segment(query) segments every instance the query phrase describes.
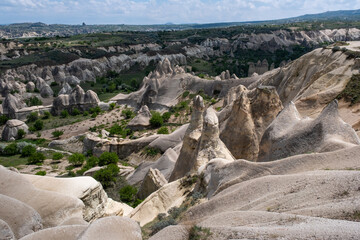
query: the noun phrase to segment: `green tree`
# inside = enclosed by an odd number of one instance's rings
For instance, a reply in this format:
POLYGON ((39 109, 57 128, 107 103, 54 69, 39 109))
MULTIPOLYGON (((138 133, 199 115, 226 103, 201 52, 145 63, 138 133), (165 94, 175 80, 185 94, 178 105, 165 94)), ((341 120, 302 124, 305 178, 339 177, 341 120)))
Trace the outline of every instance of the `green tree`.
POLYGON ((151 126, 155 128, 161 127, 163 124, 163 119, 160 113, 158 112, 153 112, 150 121, 151 126))
POLYGON ((36 153, 36 147, 35 147, 31 145, 28 145, 24 147, 23 148, 21 152, 21 157, 28 157, 35 153, 36 153))
POLYGON ((34 128, 38 131, 42 130, 44 125, 43 121, 39 119, 37 120, 36 120, 34 124, 34 128))
POLYGON ((25 137, 26 133, 25 130, 21 129, 19 129, 17 134, 17 136, 18 134, 17 139, 21 139, 25 137))
POLYGON ((69 164, 70 163, 76 166, 82 165, 85 160, 85 156, 83 154, 79 153, 75 153, 68 157, 69 164))
POLYGON ((118 175, 119 171, 119 167, 115 164, 111 164, 106 167, 98 171, 94 174, 94 178, 102 184, 102 185, 105 189, 112 186, 115 181, 116 183, 116 176, 118 175))
POLYGON ((44 154, 40 152, 35 152, 35 153, 29 156, 28 159, 28 164, 38 164, 43 163, 43 162, 46 158, 44 154))
POLYGON ((104 154, 103 152, 99 158, 99 166, 102 166, 112 164, 117 164, 119 160, 119 159, 116 153, 112 152, 111 153, 109 152, 104 152, 104 154))

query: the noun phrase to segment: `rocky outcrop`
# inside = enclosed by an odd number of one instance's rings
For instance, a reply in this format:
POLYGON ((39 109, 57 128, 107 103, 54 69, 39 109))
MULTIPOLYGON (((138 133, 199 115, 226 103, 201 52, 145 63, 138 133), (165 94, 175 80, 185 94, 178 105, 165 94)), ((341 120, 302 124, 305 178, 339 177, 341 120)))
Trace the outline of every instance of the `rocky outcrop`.
POLYGON ((128 123, 127 127, 134 131, 141 130, 150 126, 150 120, 152 115, 151 114, 148 107, 145 105, 143 106, 142 106, 135 117, 128 123))
MULTIPOLYGON (((259 75, 261 75, 268 71, 270 71, 269 70, 269 65, 267 60, 265 59, 262 61, 259 60, 255 65, 253 62, 249 62, 248 64, 249 64, 248 76, 250 77, 255 73, 259 75)), ((271 70, 275 69, 273 63, 271 66, 272 69, 270 69, 271 70)))
POLYGON ((211 106, 206 111, 204 117, 203 128, 201 134, 201 138, 196 150, 196 159, 192 167, 192 171, 197 171, 200 167, 204 165, 212 159, 217 158, 221 158, 229 160, 234 160, 234 158, 223 142, 220 140, 219 131, 219 123, 218 118, 215 111, 211 106))
POLYGON ((12 94, 8 94, 2 104, 3 112, 4 115, 6 115, 11 118, 16 118, 16 112, 22 108, 24 108, 26 105, 19 99, 13 95, 12 94))
POLYGON ((15 120, 8 120, 2 132, 2 140, 5 141, 13 141, 17 139, 18 139, 18 132, 21 128, 27 135, 28 131, 28 126, 23 122, 19 120, 13 119, 15 120))
POLYGON ((183 177, 190 172, 197 172, 199 168, 212 159, 220 157, 225 159, 234 160, 234 158, 223 142, 220 140, 219 133, 219 121, 214 109, 211 107, 206 110, 203 117, 204 106, 203 99, 199 96, 194 97, 194 109, 189 126, 185 134, 183 144, 180 153, 169 181, 173 181, 183 177))
POLYGON ((58 95, 62 95, 62 94, 66 95, 67 94, 71 94, 72 90, 71 85, 70 87, 69 83, 66 82, 61 89, 58 94, 58 95))
POLYGON ((96 93, 91 90, 89 90, 85 93, 83 89, 78 85, 72 90, 72 91, 70 95, 65 95, 63 94, 54 99, 53 103, 52 112, 54 115, 58 115, 62 111, 67 109, 70 113, 73 109, 77 108, 78 110, 85 111, 89 109, 97 106, 100 101, 96 93))
POLYGON ((151 168, 160 171, 161 175, 163 175, 166 180, 167 181, 168 181, 173 170, 175 165, 175 163, 178 157, 178 154, 171 148, 169 148, 159 159, 154 162, 146 162, 148 161, 143 162, 138 166, 133 174, 129 175, 126 179, 129 184, 134 185, 139 185, 143 180, 151 168))
POLYGON ((156 191, 169 182, 167 182, 167 181, 159 170, 150 168, 148 172, 143 180, 138 192, 137 195, 139 199, 144 199, 152 193, 156 191))
POLYGON ((45 84, 40 90, 40 93, 41 97, 45 98, 52 97, 53 95, 53 91, 49 85, 45 84))
POLYGON ((173 171, 170 177, 169 181, 173 181, 182 177, 186 175, 187 172, 189 172, 194 164, 194 160, 196 156, 196 149, 200 142, 202 127, 203 129, 203 114, 205 107, 202 96, 196 96, 193 100, 193 112, 191 116, 191 120, 189 125, 185 133, 181 150, 173 171))
POLYGON ((35 84, 33 82, 29 82, 26 84, 26 88, 27 92, 34 92, 35 88, 35 84))
POLYGON ((356 133, 351 126, 344 122, 338 115, 338 105, 336 100, 335 100, 327 106, 316 119, 302 118, 293 103, 290 103, 278 116, 266 130, 261 140, 258 161, 270 161, 283 158, 290 156, 312 152, 327 152, 350 147, 360 144, 360 141, 356 133))
POLYGON ((256 160, 259 152, 259 144, 263 134, 266 129, 275 118, 282 108, 282 104, 274 87, 268 87, 262 86, 250 91, 243 86, 239 86, 231 90, 228 97, 227 102, 230 112, 228 117, 225 121, 224 119, 220 137, 235 158, 239 159, 256 160))

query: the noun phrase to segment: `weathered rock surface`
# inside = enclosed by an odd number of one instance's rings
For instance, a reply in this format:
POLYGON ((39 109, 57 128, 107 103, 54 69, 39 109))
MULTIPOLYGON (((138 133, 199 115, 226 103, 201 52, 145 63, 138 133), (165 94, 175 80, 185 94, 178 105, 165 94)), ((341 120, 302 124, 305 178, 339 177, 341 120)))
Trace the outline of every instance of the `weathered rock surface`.
POLYGON ((0 239, 9 240, 14 240, 16 239, 14 233, 13 234, 12 230, 8 224, 4 221, 0 219, 0 239))
POLYGON ((140 226, 143 226, 148 223, 155 219, 159 213, 166 213, 170 208, 175 207, 179 207, 183 202, 186 198, 186 192, 193 188, 192 186, 188 187, 181 187, 180 179, 176 181, 172 182, 165 185, 161 188, 146 198, 141 204, 137 206, 129 216, 132 219, 140 223, 140 226))
POLYGON ((16 238, 20 238, 26 235, 30 234, 39 230, 43 227, 41 223, 42 221, 40 216, 34 209, 27 205, 13 198, 0 194, 0 219, 6 222, 14 234, 16 238))
POLYGON ((87 225, 68 225, 64 226, 59 226, 46 229, 30 234, 20 239, 23 240, 46 240, 50 239, 55 240, 77 240, 81 234, 83 232, 87 229, 87 225))
POLYGON ((158 169, 154 169, 150 168, 142 182, 142 183, 137 194, 138 198, 143 199, 144 199, 152 193, 156 191, 163 186, 168 183, 164 176, 162 174, 158 169))
POLYGON ((18 139, 18 132, 21 128, 27 135, 28 131, 28 126, 23 122, 19 120, 13 119, 15 120, 8 120, 2 132, 2 140, 5 141, 12 141, 18 139))
POLYGON ((15 118, 16 117, 15 113, 20 109, 25 107, 26 106, 23 102, 13 95, 8 93, 5 99, 2 104, 3 111, 3 115, 4 114, 11 118, 15 118))
POLYGON ((33 92, 35 89, 35 84, 32 82, 28 82, 26 85, 26 90, 29 92, 33 92))
MULTIPOLYGON (((250 77, 251 76, 255 73, 259 75, 261 75, 268 71, 269 71, 269 66, 268 62, 265 58, 263 61, 260 61, 260 60, 255 64, 252 62, 247 63, 249 64, 248 76, 250 77)), ((272 64, 272 69, 270 69, 270 70, 274 69, 274 66, 272 64)))
POLYGON ((351 147, 360 144, 360 141, 357 135, 350 125, 344 122, 338 115, 338 105, 336 99, 326 107, 316 119, 305 118, 301 118, 294 104, 290 103, 278 116, 272 123, 265 132, 261 140, 258 161, 270 161, 290 156, 312 152, 324 152, 333 151, 338 149, 351 147))
MULTIPOLYGON (((36 188, 53 192, 62 193, 60 194, 66 195, 77 198, 83 202, 85 206, 83 210, 83 216, 84 220, 89 221, 93 221, 101 216, 105 215, 107 203, 108 198, 100 183, 94 179, 90 177, 64 178, 57 178, 44 176, 28 175, 23 176, 32 183, 36 188)), ((120 212, 114 215, 121 214, 120 212)))
POLYGON ((134 131, 141 130, 150 126, 150 120, 152 115, 151 114, 148 107, 145 105, 143 106, 142 106, 135 117, 128 123, 127 127, 134 131))
POLYGON ((79 199, 58 193, 36 189, 23 175, 8 170, 1 166, 0 167, 0 185, 2 186, 0 189, 0 194, 13 198, 31 207, 40 214, 44 228, 56 226, 69 219, 75 217, 82 218, 82 213, 84 205, 79 199))
POLYGON ((203 114, 205 107, 202 96, 196 96, 193 101, 193 112, 191 116, 191 120, 189 125, 185 133, 183 143, 179 156, 177 160, 173 171, 170 177, 169 181, 173 181, 178 179, 186 175, 192 168, 196 154, 197 147, 200 143, 201 133, 203 126, 203 114))
POLYGON ((223 124, 220 137, 235 158, 239 159, 256 160, 259 152, 259 144, 263 134, 266 129, 275 118, 282 108, 282 104, 274 87, 259 87, 249 92, 244 86, 239 86, 229 92, 228 102, 229 114, 227 119, 223 120, 223 124), (236 99, 232 102, 231 98, 235 98, 236 99))
POLYGON ((178 155, 172 148, 169 148, 157 161, 153 162, 143 162, 136 168, 135 172, 127 177, 127 180, 129 184, 133 185, 137 185, 144 179, 150 168, 159 170, 166 180, 169 180, 171 174, 174 168, 178 155))
POLYGON ((89 90, 85 93, 83 89, 78 85, 72 90, 72 91, 70 95, 65 95, 63 94, 54 99, 53 104, 52 110, 53 114, 58 115, 62 111, 67 109, 70 113, 73 109, 77 108, 79 110, 85 111, 89 109, 97 106, 100 101, 96 93, 91 90, 89 90))
POLYGON ((58 94, 59 95, 66 94, 64 95, 68 94, 71 94, 72 90, 71 86, 66 82, 61 89, 58 94))
POLYGON ((49 85, 45 84, 42 88, 41 86, 40 93, 41 97, 45 98, 52 97, 53 95, 53 91, 49 85))

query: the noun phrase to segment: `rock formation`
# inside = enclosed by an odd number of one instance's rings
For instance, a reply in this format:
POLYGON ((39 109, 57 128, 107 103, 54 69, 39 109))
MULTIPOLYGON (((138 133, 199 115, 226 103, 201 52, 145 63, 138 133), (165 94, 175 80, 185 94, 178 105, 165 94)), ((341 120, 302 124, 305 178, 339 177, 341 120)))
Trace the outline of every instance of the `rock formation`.
POLYGON ((18 132, 21 128, 27 135, 28 131, 28 126, 23 122, 19 120, 13 119, 15 120, 8 120, 2 132, 2 140, 5 141, 13 141, 17 139, 18 139, 18 132))
POLYGON ((61 90, 59 91, 58 95, 62 95, 62 94, 66 95, 67 94, 71 94, 72 90, 71 86, 66 82, 63 86, 61 90))
POLYGON ((256 160, 259 150, 259 144, 262 136, 265 130, 275 118, 282 108, 282 104, 274 87, 259 87, 251 91, 242 86, 240 86, 230 91, 228 99, 227 98, 229 109, 229 117, 224 121, 220 136, 221 139, 234 156, 235 158, 239 159, 256 160))
MULTIPOLYGON (((259 75, 261 75, 268 71, 269 71, 269 65, 267 60, 265 59, 262 61, 259 60, 255 65, 253 62, 249 62, 248 64, 249 64, 248 76, 250 77, 255 73, 259 75)), ((272 63, 270 70, 272 70, 274 69, 274 65, 272 63)))
POLYGON ((98 96, 97 95, 94 91, 90 90, 89 90, 85 93, 83 89, 78 85, 72 90, 72 91, 70 95, 63 95, 63 94, 54 99, 53 104, 52 110, 53 114, 58 115, 62 111, 67 109, 70 113, 73 109, 77 108, 79 110, 85 111, 91 108, 98 106, 99 100, 98 96))
POLYGON ((29 92, 34 92, 35 88, 35 84, 32 82, 28 82, 26 85, 26 90, 29 92))
POLYGON ((3 112, 3 114, 8 116, 10 118, 16 118, 16 114, 15 113, 22 108, 23 108, 26 106, 23 102, 13 95, 12 94, 8 94, 2 104, 3 112))
POLYGON ((151 167, 143 180, 141 185, 137 194, 138 198, 143 199, 144 199, 152 193, 156 191, 169 182, 167 182, 167 181, 158 169, 153 169, 151 167))
POLYGON ((202 166, 212 159, 217 158, 222 158, 230 160, 234 160, 234 158, 223 142, 220 140, 219 133, 219 125, 218 118, 215 111, 211 106, 206 111, 204 117, 203 128, 201 134, 201 138, 196 150, 196 159, 192 167, 192 171, 196 171, 202 166))
POLYGON ((191 120, 189 125, 185 133, 181 150, 173 171, 170 177, 169 181, 173 181, 182 177, 186 175, 187 172, 189 172, 194 164, 194 160, 196 156, 196 149, 200 142, 202 127, 203 129, 203 115, 205 107, 202 96, 196 96, 193 100, 193 112, 191 116, 191 120))
POLYGON ((234 160, 234 158, 223 142, 220 140, 219 133, 219 125, 218 118, 213 108, 212 107, 208 108, 203 116, 204 107, 203 99, 199 96, 194 97, 194 109, 189 126, 185 134, 183 143, 178 160, 177 161, 169 181, 173 181, 185 176, 188 172, 197 172, 198 169, 212 159, 220 157, 225 159, 234 160))
POLYGON ((148 107, 145 105, 143 106, 142 106, 135 117, 128 123, 127 127, 134 131, 141 130, 150 126, 150 119, 152 115, 151 114, 148 107))
POLYGON ((270 161, 283 158, 290 156, 312 152, 324 152, 333 151, 338 149, 351 147, 360 144, 360 141, 357 135, 350 125, 344 122, 338 115, 338 105, 336 99, 327 106, 316 119, 302 118, 293 103, 290 103, 278 116, 266 130, 261 140, 258 161, 270 161))
POLYGON ((49 85, 45 84, 40 90, 40 93, 41 97, 46 98, 53 96, 53 91, 49 85))

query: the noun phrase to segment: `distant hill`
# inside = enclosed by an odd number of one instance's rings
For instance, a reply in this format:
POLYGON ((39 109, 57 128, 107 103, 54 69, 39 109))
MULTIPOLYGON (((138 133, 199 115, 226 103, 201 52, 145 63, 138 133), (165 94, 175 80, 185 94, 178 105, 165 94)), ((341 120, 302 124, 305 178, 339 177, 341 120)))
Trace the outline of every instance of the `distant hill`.
POLYGON ((332 11, 316 14, 309 14, 290 18, 273 20, 238 22, 207 23, 203 24, 176 24, 170 23, 154 25, 126 25, 122 24, 112 25, 83 25, 47 24, 39 22, 35 23, 19 23, 4 25, 0 25, 0 38, 13 38, 36 37, 72 36, 71 35, 105 32, 124 31, 171 31, 195 29, 222 28, 241 26, 262 25, 266 24, 275 25, 308 22, 331 21, 336 21, 355 22, 360 21, 360 9, 358 10, 348 10, 332 11))

